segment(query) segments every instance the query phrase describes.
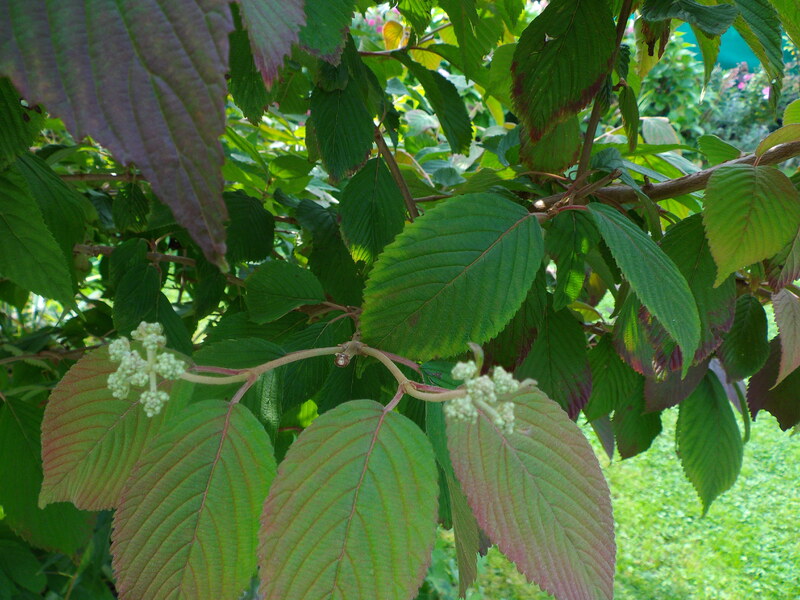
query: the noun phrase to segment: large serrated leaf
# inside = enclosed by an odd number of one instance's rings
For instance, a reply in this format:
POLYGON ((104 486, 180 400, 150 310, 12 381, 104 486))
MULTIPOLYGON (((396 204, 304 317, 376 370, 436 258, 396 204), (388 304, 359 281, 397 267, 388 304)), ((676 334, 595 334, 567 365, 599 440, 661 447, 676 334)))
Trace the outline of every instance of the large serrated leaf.
MULTIPOLYGON (((699 345, 701 334, 697 304, 683 275, 672 260, 640 229, 613 208, 592 202, 588 208, 594 216, 598 227, 617 264, 641 302, 660 322, 664 328, 680 346, 684 356, 693 357, 699 345)), ((683 371, 684 375, 691 364, 691 360, 683 360, 683 371)))
POLYGON ((676 431, 677 445, 683 469, 697 491, 703 504, 703 515, 707 512, 714 499, 733 485, 741 469, 743 453, 742 440, 731 405, 716 375, 709 371, 692 395, 681 403, 676 431))
POLYGON ((31 196, 27 183, 17 168, 13 167, 0 174, 0 273, 21 287, 46 297, 55 299, 67 305, 72 304, 73 293, 71 277, 66 262, 66 258, 44 221, 42 214, 36 202, 31 196))
POLYGON ((447 417, 448 444, 453 466, 479 524, 499 547, 529 579, 561 600, 610 599, 612 595, 615 548, 609 491, 594 453, 581 432, 561 408, 538 389, 502 399, 513 401, 515 406, 515 431, 506 435, 496 428, 490 416, 479 410, 478 422, 472 423, 447 417))
POLYGON ((42 104, 63 120, 76 139, 89 135, 108 148, 121 163, 135 163, 156 193, 170 207, 178 222, 184 225, 212 262, 224 264, 225 245, 223 223, 227 215, 221 198, 223 152, 218 137, 224 132, 224 104, 229 32, 233 26, 227 1, 216 0, 188 3, 178 0, 126 0, 87 6, 79 0, 32 4, 23 0, 0 0, 0 41, 0 72, 7 74, 28 100, 42 104))
POLYGON ((781 356, 779 372, 775 383, 777 387, 787 376, 800 367, 800 299, 789 290, 782 290, 773 296, 773 303, 775 320, 780 334, 781 356))
POLYGON ((678 19, 688 22, 702 30, 706 35, 722 35, 732 23, 738 14, 736 7, 723 4, 716 6, 707 6, 703 3, 692 0, 646 0, 641 9, 642 18, 649 21, 660 21, 668 19, 678 19))
POLYGON ((586 275, 584 259, 589 250, 599 243, 599 234, 590 217, 577 211, 567 211, 558 215, 553 219, 545 240, 545 249, 557 264, 557 279, 553 299, 553 310, 558 311, 575 301, 581 293, 586 275))
POLYGON ((800 6, 793 0, 771 0, 772 5, 776 10, 779 16, 785 30, 788 35, 796 45, 800 45, 800 6))
POLYGON ((536 379, 542 390, 561 405, 571 418, 575 418, 590 397, 592 386, 592 376, 586 352, 586 338, 581 323, 577 321, 568 309, 556 311, 549 305, 543 316, 534 342, 524 361, 516 371, 517 377, 521 379, 530 377, 536 379))
POLYGON ((345 44, 345 38, 352 19, 355 4, 355 0, 305 0, 304 5, 306 16, 305 26, 299 32, 300 45, 313 54, 333 64, 337 64, 345 44))
POLYGON ((531 23, 522 34, 514 54, 512 69, 514 80, 512 92, 518 115, 524 123, 531 142, 536 142, 559 121, 583 108, 609 73, 615 45, 615 33, 613 20, 606 0, 564 0, 550 4, 531 23))
POLYGON ((644 394, 644 381, 640 378, 636 383, 632 392, 616 409, 612 419, 612 427, 618 450, 622 459, 630 458, 647 450, 662 430, 660 413, 647 413, 647 409, 644 394))
POLYGON ((248 584, 256 566, 258 516, 276 469, 271 446, 266 432, 249 410, 240 405, 210 401, 197 403, 174 418, 148 446, 127 481, 115 516, 111 547, 118 591, 122 600, 173 598, 191 598, 203 600, 238 597, 248 584))
POLYGON ((757 261, 771 257, 792 241, 800 225, 800 197, 788 177, 774 167, 743 165, 721 167, 711 175, 706 191, 703 220, 712 254, 718 267, 718 272, 715 285, 719 285, 730 274, 757 261))
POLYGON ((340 203, 341 229, 354 260, 359 261, 372 262, 383 249, 402 230, 405 219, 405 209, 402 195, 383 160, 379 158, 370 160, 348 183, 342 192, 340 203))
POLYGON ((64 503, 38 508, 37 499, 42 481, 40 430, 43 412, 41 407, 6 396, 0 396, 0 451, 7 459, 0 462, 0 504, 5 514, 3 521, 18 535, 34 546, 69 555, 73 555, 90 540, 94 522, 94 514, 77 510, 74 506, 64 503))
POLYGON ((734 0, 735 5, 740 11, 734 23, 734 27, 760 61, 769 80, 771 89, 769 99, 771 106, 776 109, 782 86, 784 71, 781 24, 776 10, 770 0, 734 0))
POLYGON ((520 307, 532 285, 543 254, 541 230, 536 219, 521 207, 498 195, 484 193, 459 196, 436 207, 405 228, 385 250, 373 268, 365 290, 365 300, 361 323, 364 340, 377 347, 421 359, 453 355, 464 350, 468 342, 482 343, 496 335, 520 307))
POLYGON ((796 280, 800 278, 800 230, 791 243, 786 246, 775 256, 765 262, 765 269, 768 282, 773 289, 777 291, 796 280))
POLYGON ((438 486, 433 452, 423 433, 408 419, 370 400, 358 400, 341 405, 316 419, 291 446, 280 468, 264 507, 261 523, 259 558, 262 597, 266 600, 301 598, 305 600, 341 599, 352 600, 406 600, 412 597, 425 576, 435 536, 438 486))
POLYGON ((587 404, 584 409, 587 420, 592 421, 610 413, 623 405, 636 390, 642 377, 622 360, 616 352, 613 346, 610 335, 605 335, 598 341, 597 345, 588 352, 588 360, 590 365, 592 386, 591 393, 587 404))
POLYGON ((45 474, 38 500, 41 506, 55 502, 69 501, 80 508, 94 510, 114 508, 126 479, 141 453, 160 428, 165 419, 173 415, 177 408, 171 401, 163 413, 152 418, 146 417, 135 393, 126 399, 114 398, 107 386, 108 377, 119 365, 109 360, 107 349, 103 348, 87 354, 70 369, 51 393, 42 421, 42 461, 45 474))
POLYGON ((237 0, 241 8, 242 19, 248 31, 254 61, 266 84, 270 85, 276 77, 286 55, 290 53, 291 47, 298 39, 299 28, 306 22, 303 0, 237 0))

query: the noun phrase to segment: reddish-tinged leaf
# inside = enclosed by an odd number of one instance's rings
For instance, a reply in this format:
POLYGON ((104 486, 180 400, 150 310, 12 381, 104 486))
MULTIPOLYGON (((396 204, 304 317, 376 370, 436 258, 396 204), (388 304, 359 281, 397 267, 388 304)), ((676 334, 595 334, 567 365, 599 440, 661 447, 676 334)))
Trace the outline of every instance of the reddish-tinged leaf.
POLYGON ((504 399, 515 403, 515 431, 510 434, 503 433, 494 425, 491 417, 480 411, 476 423, 447 417, 448 444, 454 468, 480 526, 528 578, 560 600, 610 599, 613 594, 613 583, 615 547, 609 491, 594 453, 584 436, 559 406, 536 388, 504 399))
POLYGON ((708 369, 709 360, 691 367, 685 377, 681 378, 680 371, 667 371, 662 378, 647 377, 645 381, 644 393, 645 399, 645 412, 661 411, 667 408, 677 405, 690 395, 695 389, 708 369))
POLYGON ((733 326, 725 336, 723 342, 717 351, 718 356, 731 380, 739 380, 750 376, 757 372, 764 364, 769 354, 768 330, 767 319, 764 309, 757 298, 749 294, 744 294, 737 299, 733 326))
POLYGON ((248 31, 254 61, 266 84, 270 85, 275 79, 286 55, 290 53, 292 44, 297 41, 300 27, 305 24, 305 14, 303 8, 304 0, 237 0, 241 8, 243 22, 248 31))
POLYGON ((434 542, 438 492, 437 473, 432 450, 424 435, 414 423, 396 412, 385 412, 383 406, 371 400, 357 400, 339 406, 316 419, 294 442, 283 460, 263 510, 261 522, 259 558, 262 599, 267 600, 327 600, 333 598, 351 600, 407 600, 413 596, 425 576, 434 542))
POLYGON ((775 416, 781 428, 787 430, 800 422, 800 369, 795 370, 786 377, 779 385, 775 385, 779 369, 781 349, 779 339, 775 338, 770 343, 770 355, 763 368, 750 379, 747 391, 747 401, 751 415, 755 419, 759 411, 763 409, 775 416))
POLYGON ((79 0, 63 0, 59 2, 29 2, 21 0, 0 0, 0 72, 8 75, 27 100, 42 104, 63 120, 76 138, 89 135, 105 146, 124 164, 135 163, 156 193, 171 209, 179 223, 185 226, 212 262, 225 264, 224 222, 227 216, 221 193, 223 152, 218 138, 224 131, 225 81, 228 53, 228 34, 233 27, 227 1, 205 0, 190 3, 179 0, 124 0, 89 5, 79 0))
POLYGON ((255 571, 259 512, 275 473, 275 461, 267 433, 252 413, 240 404, 208 401, 197 403, 170 420, 159 436, 148 444, 127 481, 115 514, 111 548, 117 589, 122 600, 136 600, 170 598, 191 598, 195 600, 215 600, 239 597, 255 571))
POLYGON ((174 402, 168 403, 164 412, 153 418, 146 417, 135 393, 122 400, 113 397, 107 386, 107 378, 119 365, 108 359, 108 349, 104 348, 87 354, 70 369, 51 393, 42 422, 42 457, 44 478, 38 504, 43 505, 68 500, 80 508, 95 510, 115 508, 125 481, 139 456, 167 418, 174 414, 179 408, 174 402))
POLYGON ((772 296, 775 320, 780 334, 781 350, 780 368, 775 385, 779 384, 792 372, 800 366, 800 299, 791 292, 785 289, 772 296))
POLYGON ((790 243, 774 257, 767 260, 765 265, 766 275, 769 283, 772 288, 777 291, 796 280, 800 278, 800 231, 790 243))

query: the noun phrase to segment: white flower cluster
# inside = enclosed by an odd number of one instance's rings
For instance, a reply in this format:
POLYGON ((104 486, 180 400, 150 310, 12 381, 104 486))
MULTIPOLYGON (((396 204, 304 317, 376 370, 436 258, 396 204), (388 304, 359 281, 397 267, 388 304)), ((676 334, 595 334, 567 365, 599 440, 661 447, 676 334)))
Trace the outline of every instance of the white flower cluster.
POLYGON ((491 377, 485 375, 477 376, 478 368, 474 361, 464 362, 458 362, 451 371, 453 378, 465 381, 466 396, 448 401, 444 409, 449 417, 474 423, 476 422, 480 411, 489 416, 496 427, 505 434, 513 433, 515 419, 513 402, 505 401, 498 401, 498 397, 516 392, 520 387, 520 383, 501 367, 494 367, 491 377))
POLYGON ((129 339, 122 337, 109 344, 109 355, 112 361, 120 363, 116 371, 108 376, 108 386, 115 398, 123 399, 128 397, 132 386, 140 388, 150 386, 142 392, 138 401, 143 405, 146 416, 151 417, 159 413, 169 398, 168 392, 157 389, 157 376, 167 379, 178 379, 185 370, 185 364, 170 353, 157 353, 167 343, 160 324, 143 322, 130 334, 133 339, 141 342, 146 352, 146 359, 141 356, 137 350, 131 350, 129 339))

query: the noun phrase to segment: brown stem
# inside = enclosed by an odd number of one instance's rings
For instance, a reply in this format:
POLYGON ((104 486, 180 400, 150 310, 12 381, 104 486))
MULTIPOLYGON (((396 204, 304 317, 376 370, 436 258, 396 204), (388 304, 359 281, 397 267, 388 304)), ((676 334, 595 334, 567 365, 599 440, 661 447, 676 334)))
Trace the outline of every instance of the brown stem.
MULTIPOLYGON (((588 123, 580 158, 577 174, 579 176, 588 170, 591 158, 591 152, 596 132, 601 116, 601 106, 595 97, 591 114, 588 123)), ((631 13, 632 9, 633 0, 624 0, 619 16, 616 29, 616 43, 611 57, 610 64, 609 74, 613 71, 619 50, 620 44, 623 38, 628 19, 631 13)))
MULTIPOLYGON (((753 164, 757 158, 753 153, 679 178, 656 184, 642 185, 642 190, 653 202, 676 197, 704 189, 713 173, 723 167, 741 164, 753 164)), ((760 166, 776 164, 800 155, 800 142, 790 142, 773 147, 762 156, 759 161, 760 166)), ((617 185, 600 188, 593 194, 608 202, 621 204, 638 201, 638 196, 634 189, 625 185, 617 185)), ((567 191, 542 198, 536 200, 537 208, 549 208, 557 203, 567 196, 567 191)))
POLYGON ((401 192, 412 222, 419 214, 416 204, 407 184, 404 179, 394 156, 386 144, 380 128, 376 127, 375 134, 375 140, 379 150, 387 165, 393 178, 401 192))

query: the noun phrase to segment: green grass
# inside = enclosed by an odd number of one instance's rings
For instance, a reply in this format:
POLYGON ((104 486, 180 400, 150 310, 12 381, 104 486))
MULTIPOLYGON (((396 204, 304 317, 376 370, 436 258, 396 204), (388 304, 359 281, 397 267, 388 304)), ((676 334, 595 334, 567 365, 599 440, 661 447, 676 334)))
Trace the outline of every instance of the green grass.
MULTIPOLYGON (((646 454, 609 464, 604 455, 600 458, 612 493, 618 550, 614 597, 620 600, 785 600, 800 599, 800 438, 781 432, 772 416, 762 412, 753 424, 751 441, 745 446, 743 469, 734 487, 716 500, 705 518, 701 518, 702 507, 690 483, 685 479, 674 449, 676 409, 664 413, 664 430, 646 454)), ((494 547, 480 563, 479 577, 467 600, 540 599, 551 598, 527 582, 494 547)), ((457 598, 457 579, 451 532, 441 532, 427 584, 438 592, 427 597, 447 600, 457 598)))

